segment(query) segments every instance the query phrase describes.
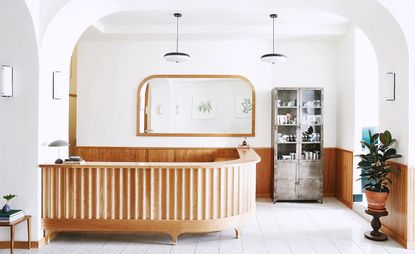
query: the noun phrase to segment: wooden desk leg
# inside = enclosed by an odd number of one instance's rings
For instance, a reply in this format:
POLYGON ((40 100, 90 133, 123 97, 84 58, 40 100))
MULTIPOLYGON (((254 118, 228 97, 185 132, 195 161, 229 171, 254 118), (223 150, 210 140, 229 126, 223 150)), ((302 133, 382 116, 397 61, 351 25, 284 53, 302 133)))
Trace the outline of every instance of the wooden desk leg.
POLYGON ((14 225, 11 225, 10 228, 10 253, 13 254, 14 248, 14 233, 15 229, 14 225))
POLYGON ((27 225, 28 237, 28 249, 31 249, 31 219, 30 217, 27 221, 27 225))

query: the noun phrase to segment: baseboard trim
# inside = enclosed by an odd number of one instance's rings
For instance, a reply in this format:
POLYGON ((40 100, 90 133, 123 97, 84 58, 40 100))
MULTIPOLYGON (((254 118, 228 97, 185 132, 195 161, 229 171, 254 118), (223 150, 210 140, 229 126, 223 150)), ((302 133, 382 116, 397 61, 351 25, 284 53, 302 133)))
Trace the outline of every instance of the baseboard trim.
POLYGON ((256 196, 256 198, 272 198, 272 194, 268 193, 257 193, 256 196))
MULTIPOLYGON (((27 241, 15 241, 14 244, 14 248, 17 249, 28 249, 28 245, 27 241)), ((0 241, 0 249, 10 249, 10 242, 8 241, 0 241)), ((39 247, 43 246, 40 242, 42 241, 31 241, 31 248, 34 249, 41 248, 39 247)))
MULTIPOLYGON (((59 233, 57 232, 49 232, 51 233, 47 233, 47 235, 39 240, 40 241, 31 241, 31 249, 36 249, 40 248, 45 245, 46 245, 52 240, 56 237, 57 237, 59 233)), ((14 248, 17 249, 28 249, 27 246, 28 245, 27 241, 15 241, 14 244, 14 248)), ((0 241, 0 249, 10 249, 10 242, 8 241, 0 241)))
POLYGON ((380 230, 384 232, 390 237, 396 241, 400 244, 407 249, 414 249, 415 247, 415 242, 410 243, 410 241, 405 240, 403 237, 397 234, 393 231, 387 227, 383 225, 382 226, 380 230), (412 245, 412 247, 409 246, 412 245))
POLYGON ((334 197, 337 199, 345 205, 351 209, 353 209, 353 203, 347 201, 338 197, 334 197))

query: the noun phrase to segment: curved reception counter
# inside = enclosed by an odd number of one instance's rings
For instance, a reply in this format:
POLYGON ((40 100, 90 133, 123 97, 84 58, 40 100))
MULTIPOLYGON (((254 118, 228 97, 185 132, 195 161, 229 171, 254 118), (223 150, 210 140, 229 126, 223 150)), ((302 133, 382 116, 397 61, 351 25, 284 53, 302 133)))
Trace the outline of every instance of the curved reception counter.
POLYGON ((42 172, 42 223, 47 235, 56 232, 78 231, 127 232, 161 232, 168 233, 175 244, 179 235, 185 233, 196 233, 218 231, 228 229, 235 229, 237 238, 239 234, 239 227, 247 221, 255 212, 255 199, 256 165, 261 159, 253 149, 238 149, 239 158, 228 160, 222 158, 214 162, 159 162, 132 163, 128 162, 90 162, 81 165, 69 164, 48 164, 40 165, 42 172))

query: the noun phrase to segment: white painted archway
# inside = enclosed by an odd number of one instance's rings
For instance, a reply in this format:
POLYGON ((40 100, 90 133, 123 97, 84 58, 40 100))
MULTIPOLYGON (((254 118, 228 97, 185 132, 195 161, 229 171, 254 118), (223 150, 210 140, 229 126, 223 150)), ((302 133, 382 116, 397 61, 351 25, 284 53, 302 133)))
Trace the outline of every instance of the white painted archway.
MULTIPOLYGON (((381 88, 379 109, 382 113, 380 119, 380 128, 385 129, 390 129, 400 141, 398 148, 404 155, 408 155, 408 131, 409 123, 407 117, 399 117, 408 114, 408 51, 406 41, 399 25, 386 8, 374 0, 361 1, 357 0, 322 0, 308 1, 304 0, 292 1, 283 0, 277 1, 265 1, 258 3, 246 2, 238 2, 237 6, 234 1, 228 1, 224 4, 217 1, 211 1, 204 3, 196 3, 192 1, 171 2, 167 1, 151 3, 144 1, 115 0, 93 1, 72 0, 62 7, 52 20, 46 30, 41 44, 40 101, 44 102, 40 109, 40 141, 46 140, 51 136, 61 136, 67 134, 67 118, 58 112, 67 112, 66 101, 57 102, 49 99, 49 91, 47 86, 53 70, 69 70, 69 62, 74 46, 87 27, 97 20, 107 15, 120 11, 155 9, 175 10, 180 9, 184 11, 217 9, 218 7, 231 10, 235 8, 242 9, 256 8, 263 9, 265 14, 269 10, 277 10, 280 4, 288 5, 293 7, 298 6, 312 8, 334 13, 347 18, 364 31, 372 43, 376 51, 379 64, 379 77, 380 87, 384 86, 384 73, 391 71, 398 73, 397 100, 393 102, 384 102, 381 88), (45 112, 55 115, 54 119, 44 114, 45 112), (56 126, 55 131, 50 132, 50 126, 56 126), (56 115, 60 116, 59 121, 56 121, 56 115), (400 111, 399 116, 394 112, 400 111), (49 108, 56 109, 51 112, 49 108), (42 110, 43 107, 49 110, 42 110), (47 130, 45 134, 42 130, 47 130)), ((404 158, 402 162, 407 163, 409 158, 404 158)), ((43 153, 39 153, 41 159, 43 153)))
MULTIPOLYGON (((258 8, 267 13, 271 10, 277 10, 280 4, 295 6, 307 7, 337 14, 346 18, 362 29, 374 46, 378 58, 380 87, 384 86, 384 73, 391 71, 397 72, 397 100, 393 102, 384 102, 382 91, 379 96, 380 124, 380 129, 390 129, 400 142, 398 148, 400 152, 406 156, 401 162, 408 163, 409 145, 409 130, 410 124, 408 120, 409 110, 409 65, 407 43, 404 35, 399 25, 386 8, 374 0, 295 0, 284 0, 274 1, 270 0, 254 3, 254 1, 211 1, 202 3, 188 0, 174 2, 168 1, 156 2, 125 0, 70 0, 58 11, 47 27, 41 39, 40 61, 39 98, 39 157, 40 162, 53 157, 54 153, 49 157, 48 150, 41 144, 59 137, 65 137, 68 132, 68 100, 58 101, 52 100, 50 88, 52 71, 59 70, 69 70, 70 59, 74 47, 80 36, 92 23, 101 18, 112 13, 133 10, 141 10, 162 9, 173 11, 179 9, 184 11, 201 10, 215 10, 219 7, 226 10, 258 8)), ((33 188, 38 190, 39 184, 33 188)))

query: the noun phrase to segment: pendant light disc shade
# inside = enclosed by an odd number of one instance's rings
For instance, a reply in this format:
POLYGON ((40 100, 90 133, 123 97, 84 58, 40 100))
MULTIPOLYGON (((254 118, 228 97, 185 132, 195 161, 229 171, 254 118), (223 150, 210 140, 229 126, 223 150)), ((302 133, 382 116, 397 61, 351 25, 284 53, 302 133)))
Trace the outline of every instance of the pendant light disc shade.
POLYGON ((183 16, 182 15, 181 13, 174 13, 174 15, 173 15, 176 19, 176 51, 167 53, 164 56, 165 60, 171 62, 179 63, 187 61, 190 59, 190 55, 186 53, 180 52, 179 51, 179 18, 183 16))
POLYGON ((263 62, 272 63, 272 64, 285 62, 287 60, 287 56, 286 56, 282 54, 270 53, 272 54, 266 54, 260 57, 263 62))
POLYGON ((190 61, 190 55, 185 53, 177 52, 175 52, 165 53, 164 57, 166 61, 179 63, 188 61, 189 59, 190 61))
POLYGON ((262 55, 260 59, 264 62, 268 63, 272 63, 272 64, 284 62, 287 60, 287 56, 282 54, 275 53, 275 19, 279 16, 276 14, 270 14, 270 18, 271 18, 273 23, 272 32, 273 37, 272 38, 272 53, 262 55))

